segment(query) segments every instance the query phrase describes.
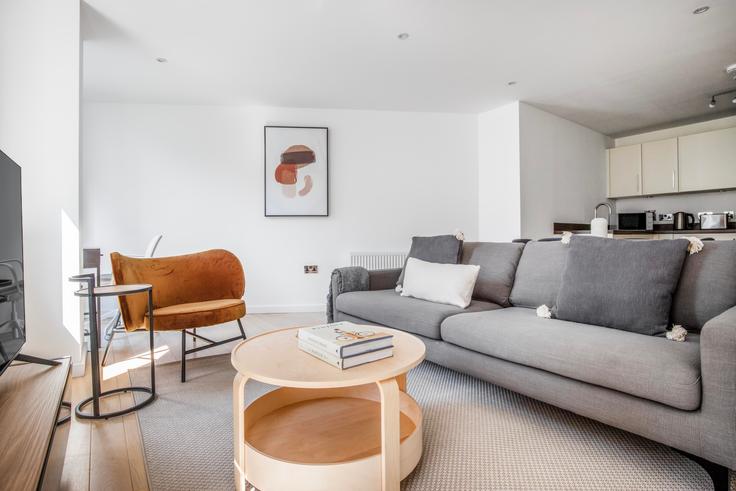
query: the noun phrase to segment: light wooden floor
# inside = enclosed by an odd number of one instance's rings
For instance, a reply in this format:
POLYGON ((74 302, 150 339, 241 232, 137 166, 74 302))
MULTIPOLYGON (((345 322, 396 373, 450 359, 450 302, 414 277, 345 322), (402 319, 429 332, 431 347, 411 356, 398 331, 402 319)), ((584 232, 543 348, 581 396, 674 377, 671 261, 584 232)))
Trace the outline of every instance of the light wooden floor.
MULTIPOLYGON (((103 490, 108 491, 149 490, 149 484, 137 414, 133 413, 126 416, 92 422, 72 419, 61 485, 61 490, 103 490)), ((102 390, 130 385, 128 370, 148 365, 148 335, 145 331, 115 336, 106 368, 102 372, 102 390)), ((301 313, 297 314, 248 314, 243 321, 248 337, 271 330, 286 327, 316 324, 326 321, 323 313, 301 313)), ((156 365, 180 360, 181 339, 179 332, 167 332, 155 334, 156 365)), ((91 395, 91 374, 88 366, 85 376, 71 379, 72 405, 91 395)), ((105 398, 101 410, 108 411, 132 405, 132 394, 121 394, 105 398)), ((237 335, 238 331, 236 323, 227 326, 201 329, 201 333, 216 340, 237 335)), ((230 352, 236 342, 187 356, 188 359, 230 352)))

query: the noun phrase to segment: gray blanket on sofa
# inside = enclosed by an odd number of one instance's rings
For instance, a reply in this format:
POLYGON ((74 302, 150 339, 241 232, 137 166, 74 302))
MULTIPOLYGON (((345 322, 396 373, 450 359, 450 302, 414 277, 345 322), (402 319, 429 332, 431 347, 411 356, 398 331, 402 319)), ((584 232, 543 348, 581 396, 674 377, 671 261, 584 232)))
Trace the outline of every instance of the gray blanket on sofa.
POLYGON ((332 272, 327 299, 327 305, 326 310, 328 322, 333 322, 334 318, 334 298, 343 293, 353 291, 364 291, 369 289, 369 273, 364 267, 345 267, 336 269, 332 272))

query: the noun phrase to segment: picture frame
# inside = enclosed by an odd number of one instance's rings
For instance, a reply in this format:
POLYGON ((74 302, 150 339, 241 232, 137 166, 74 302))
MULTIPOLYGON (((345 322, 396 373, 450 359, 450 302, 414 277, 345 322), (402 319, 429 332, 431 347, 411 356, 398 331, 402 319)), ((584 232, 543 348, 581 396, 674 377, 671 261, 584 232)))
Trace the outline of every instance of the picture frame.
POLYGON ((264 217, 329 217, 329 157, 328 153, 329 137, 327 127, 309 126, 285 126, 265 125, 264 130, 264 217))

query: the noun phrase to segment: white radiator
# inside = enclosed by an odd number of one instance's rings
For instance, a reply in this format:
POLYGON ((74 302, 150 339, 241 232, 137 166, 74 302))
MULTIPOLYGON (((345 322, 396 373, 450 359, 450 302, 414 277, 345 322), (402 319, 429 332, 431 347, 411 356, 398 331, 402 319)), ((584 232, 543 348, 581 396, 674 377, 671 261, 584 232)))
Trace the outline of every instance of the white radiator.
POLYGON ((389 252, 379 253, 357 252, 350 252, 350 266, 360 266, 370 270, 388 269, 397 268, 402 268, 406 259, 407 253, 393 253, 389 252))

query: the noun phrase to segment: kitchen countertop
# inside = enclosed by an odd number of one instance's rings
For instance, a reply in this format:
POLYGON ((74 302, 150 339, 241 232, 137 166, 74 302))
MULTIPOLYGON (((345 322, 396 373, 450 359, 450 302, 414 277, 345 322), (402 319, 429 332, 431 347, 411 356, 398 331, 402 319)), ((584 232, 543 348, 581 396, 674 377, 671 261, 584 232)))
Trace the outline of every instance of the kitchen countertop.
MULTIPOLYGON (((609 232, 614 235, 659 234, 681 234, 685 235, 694 233, 703 234, 736 233, 736 222, 728 222, 728 229, 711 229, 701 230, 698 224, 694 228, 685 230, 673 230, 672 224, 654 224, 654 229, 651 231, 643 231, 621 230, 609 228, 609 232)), ((560 234, 564 232, 581 233, 590 233, 590 225, 578 223, 560 223, 556 222, 553 224, 554 234, 560 234)))

